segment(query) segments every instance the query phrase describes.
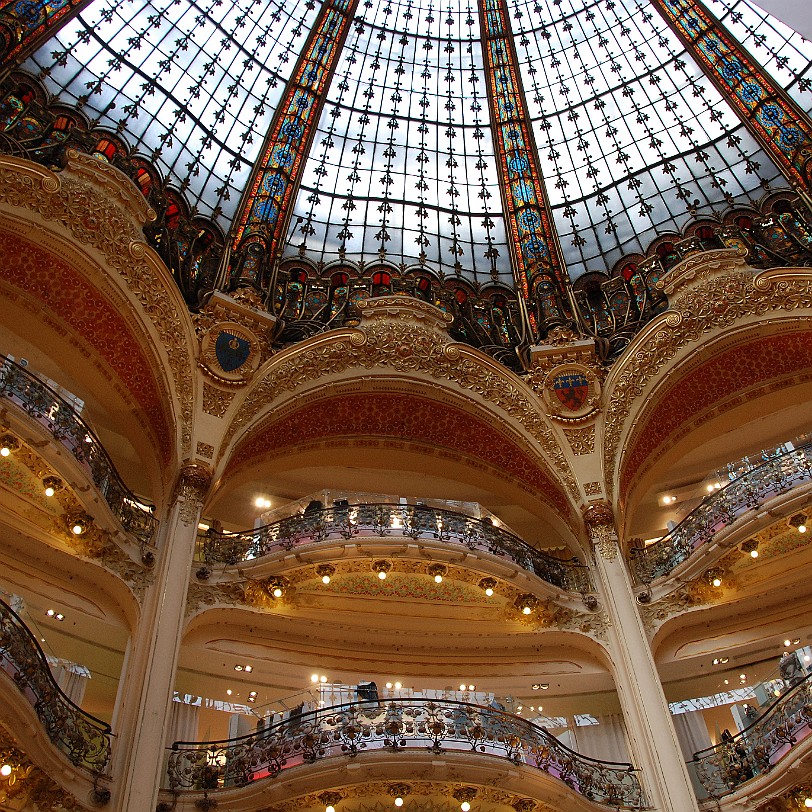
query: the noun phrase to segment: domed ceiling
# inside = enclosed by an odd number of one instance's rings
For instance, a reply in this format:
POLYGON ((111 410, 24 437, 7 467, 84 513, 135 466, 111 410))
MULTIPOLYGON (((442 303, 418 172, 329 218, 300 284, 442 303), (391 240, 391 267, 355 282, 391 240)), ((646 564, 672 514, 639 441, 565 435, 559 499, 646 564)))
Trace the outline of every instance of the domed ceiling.
MULTIPOLYGON (((290 184, 291 218, 280 219, 282 252, 328 263, 341 258, 369 263, 383 257, 406 266, 421 260, 445 274, 457 273, 479 284, 497 281, 514 286, 508 235, 512 220, 505 217, 493 115, 525 115, 527 140, 550 204, 563 263, 572 279, 592 270, 606 271, 625 254, 644 251, 657 234, 677 231, 693 216, 710 216, 759 199, 769 189, 788 185, 653 5, 633 0, 503 0, 507 30, 502 32, 510 72, 493 66, 487 5, 461 0, 334 0, 326 4, 313 0, 95 0, 32 55, 22 67, 40 76, 60 101, 79 106, 94 123, 120 133, 133 149, 153 161, 203 215, 213 217, 225 231, 241 227, 239 205, 274 119, 291 81, 304 85, 321 71, 321 96, 313 102, 315 131, 298 152, 276 152, 278 166, 301 165, 301 185, 290 184)), ((812 44, 744 0, 709 0, 709 7, 803 109, 809 111, 812 44)))

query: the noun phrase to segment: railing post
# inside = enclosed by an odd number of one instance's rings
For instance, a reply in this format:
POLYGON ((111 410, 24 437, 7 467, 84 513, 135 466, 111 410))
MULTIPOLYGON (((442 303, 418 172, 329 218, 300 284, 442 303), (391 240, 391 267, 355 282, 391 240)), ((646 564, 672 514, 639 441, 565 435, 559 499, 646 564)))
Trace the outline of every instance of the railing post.
POLYGON ((641 768, 650 807, 661 812, 697 812, 698 804, 682 754, 654 660, 636 603, 629 575, 616 534, 612 509, 607 503, 595 502, 584 511, 584 518, 591 541, 595 566, 604 601, 611 623, 608 630, 615 681, 636 765, 641 768))
POLYGON ((160 526, 161 543, 156 577, 146 596, 142 614, 130 644, 123 681, 116 710, 117 730, 117 746, 114 752, 112 772, 115 778, 112 809, 118 812, 154 812, 164 769, 164 748, 178 655, 183 629, 187 592, 200 512, 210 484, 210 472, 202 466, 189 463, 181 469, 173 503, 167 518, 160 526))

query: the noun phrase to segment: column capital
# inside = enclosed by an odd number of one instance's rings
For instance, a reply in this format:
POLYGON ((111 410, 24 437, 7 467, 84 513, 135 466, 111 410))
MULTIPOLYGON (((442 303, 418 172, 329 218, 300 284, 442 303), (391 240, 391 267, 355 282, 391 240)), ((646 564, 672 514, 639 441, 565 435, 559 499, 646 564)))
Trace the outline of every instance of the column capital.
POLYGON ((180 518, 186 524, 190 524, 196 521, 197 512, 205 501, 212 481, 212 473, 209 468, 199 463, 187 462, 180 469, 175 489, 174 500, 180 503, 180 518))
POLYGON ((597 501, 591 503, 583 509, 583 518, 589 534, 594 550, 598 551, 605 560, 613 561, 618 557, 619 547, 615 529, 614 511, 607 501, 597 501))

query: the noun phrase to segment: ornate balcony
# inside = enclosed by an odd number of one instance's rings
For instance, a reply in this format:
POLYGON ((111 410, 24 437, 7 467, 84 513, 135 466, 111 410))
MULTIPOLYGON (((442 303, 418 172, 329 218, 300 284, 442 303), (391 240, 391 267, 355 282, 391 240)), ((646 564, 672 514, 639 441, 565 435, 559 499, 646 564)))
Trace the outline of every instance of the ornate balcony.
POLYGON ((0 355, 0 394, 25 412, 52 435, 86 470, 112 512, 126 530, 145 544, 152 544, 158 524, 149 507, 145 505, 126 487, 98 438, 67 401, 38 378, 5 356, 0 355))
POLYGON ((60 690, 53 678, 45 656, 35 638, 17 614, 0 599, 0 667, 16 684, 20 692, 34 709, 50 740, 76 766, 100 774, 107 764, 110 756, 110 726, 79 708, 60 690))
POLYGON ((188 789, 207 791, 245 786, 254 781, 275 777, 284 770, 323 759, 338 757, 353 758, 362 752, 380 748, 400 753, 415 748, 439 754, 451 751, 481 753, 536 768, 558 779, 588 799, 615 808, 641 809, 646 805, 638 779, 631 764, 603 762, 585 757, 567 748, 545 730, 528 721, 495 708, 439 699, 397 698, 357 702, 294 715, 258 733, 234 739, 214 742, 174 742, 168 768, 169 786, 174 791, 188 789))
POLYGON ((735 736, 727 738, 717 745, 694 754, 692 763, 699 781, 710 797, 717 798, 733 792, 741 785, 769 771, 792 749, 809 736, 812 723, 812 675, 808 675, 805 679, 783 694, 753 723, 735 736))
POLYGON ((812 479, 812 443, 779 455, 748 471, 708 497, 669 533, 658 541, 644 549, 632 549, 632 566, 636 577, 646 585, 672 572, 703 545, 709 543, 715 535, 749 510, 756 509, 766 501, 812 479))
POLYGON ((235 534, 211 532, 201 536, 202 556, 206 563, 234 565, 283 551, 289 551, 300 545, 315 544, 328 541, 403 536, 414 539, 431 539, 506 558, 550 584, 560 589, 583 594, 594 590, 588 567, 576 559, 562 560, 539 551, 511 533, 488 522, 450 511, 419 505, 379 504, 337 506, 304 512, 252 530, 235 534))

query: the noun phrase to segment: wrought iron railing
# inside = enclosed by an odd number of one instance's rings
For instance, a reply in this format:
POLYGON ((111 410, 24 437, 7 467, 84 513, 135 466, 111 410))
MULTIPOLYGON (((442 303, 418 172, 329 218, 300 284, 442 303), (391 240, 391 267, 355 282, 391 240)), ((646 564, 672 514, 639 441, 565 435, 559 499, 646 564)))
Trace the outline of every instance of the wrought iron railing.
POLYGON ((709 796, 717 798, 733 792, 742 784, 770 770, 794 747, 809 736, 812 723, 812 675, 808 675, 805 679, 788 690, 781 696, 753 723, 735 736, 725 738, 717 745, 694 754, 692 765, 699 781, 709 796))
POLYGON ((110 726, 82 710, 63 693, 54 680, 46 658, 34 636, 17 614, 0 599, 0 668, 12 678, 21 693, 33 707, 50 740, 75 765, 99 774, 103 771, 110 757, 110 726))
POLYGON ((24 368, 0 354, 0 394, 21 408, 48 431, 86 469, 111 510, 126 530, 135 536, 143 543, 152 545, 158 524, 150 506, 144 504, 126 487, 98 438, 67 401, 51 388, 24 368))
POLYGON ((812 443, 779 455, 748 471, 708 497, 669 533, 658 541, 643 549, 632 549, 632 565, 636 576, 644 585, 670 573, 693 554, 698 548, 707 543, 722 529, 748 510, 757 508, 769 498, 788 491, 802 482, 812 479, 812 443))
POLYGON ((252 530, 233 534, 210 531, 200 537, 203 560, 209 564, 221 563, 231 565, 262 557, 278 551, 288 551, 299 545, 316 543, 339 538, 349 539, 369 537, 405 536, 414 539, 433 539, 506 558, 558 588, 584 594, 594 589, 588 567, 575 559, 559 559, 535 549, 513 534, 489 522, 446 510, 425 506, 374 503, 331 507, 304 512, 252 530))
POLYGON ((412 747, 439 754, 451 751, 488 754, 545 771, 588 799, 617 808, 641 809, 645 804, 638 777, 630 764, 599 761, 570 750, 548 732, 526 720, 497 709, 455 701, 397 698, 379 701, 369 700, 293 715, 257 733, 239 738, 212 742, 174 742, 168 768, 169 788, 210 791, 222 788, 239 787, 264 778, 274 778, 285 769, 331 757, 354 757, 364 750, 387 749, 398 753, 412 747))

